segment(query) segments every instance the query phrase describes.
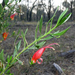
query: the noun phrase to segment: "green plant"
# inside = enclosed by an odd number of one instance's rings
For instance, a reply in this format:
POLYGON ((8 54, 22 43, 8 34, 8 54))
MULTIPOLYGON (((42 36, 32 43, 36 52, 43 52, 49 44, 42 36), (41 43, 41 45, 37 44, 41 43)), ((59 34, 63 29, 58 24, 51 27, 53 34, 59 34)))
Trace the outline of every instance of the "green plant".
MULTIPOLYGON (((41 16, 41 18, 36 27, 35 32, 35 39, 32 43, 28 45, 27 41, 25 37, 28 29, 27 28, 24 34, 23 31, 21 31, 24 43, 24 47, 22 51, 20 52, 18 52, 20 48, 21 44, 21 40, 16 44, 15 44, 15 48, 13 53, 14 54, 10 56, 8 55, 5 59, 4 56, 5 55, 3 51, 5 50, 3 50, 1 51, 0 56, 0 61, 1 59, 0 63, 2 64, 1 67, 1 74, 0 75, 4 74, 7 75, 12 75, 14 74, 10 73, 10 68, 16 64, 16 62, 17 62, 22 65, 23 65, 23 63, 20 59, 19 61, 20 55, 24 52, 26 52, 33 49, 37 49, 42 47, 46 42, 46 40, 48 40, 54 37, 56 37, 56 38, 61 36, 62 35, 66 32, 67 32, 67 31, 70 27, 70 26, 66 29, 62 31, 59 31, 59 30, 53 33, 52 32, 55 28, 56 30, 56 28, 64 23, 70 18, 71 14, 71 13, 65 16, 66 12, 67 14, 68 9, 67 9, 63 12, 61 14, 58 19, 57 24, 53 27, 52 28, 52 23, 58 9, 58 7, 53 16, 48 22, 46 26, 46 29, 44 34, 42 34, 42 28, 43 20, 43 16, 41 16), (40 36, 38 37, 37 35, 39 29, 40 36), (48 26, 50 22, 50 28, 48 31, 48 26)), ((50 48, 49 47, 49 46, 46 46, 46 48, 50 48)), ((17 40, 18 35, 19 36, 18 34, 16 38, 17 40)), ((17 41, 15 39, 15 43, 17 41)), ((54 49, 53 47, 50 47, 51 48, 54 49)), ((32 61, 31 62, 32 64, 32 61)))

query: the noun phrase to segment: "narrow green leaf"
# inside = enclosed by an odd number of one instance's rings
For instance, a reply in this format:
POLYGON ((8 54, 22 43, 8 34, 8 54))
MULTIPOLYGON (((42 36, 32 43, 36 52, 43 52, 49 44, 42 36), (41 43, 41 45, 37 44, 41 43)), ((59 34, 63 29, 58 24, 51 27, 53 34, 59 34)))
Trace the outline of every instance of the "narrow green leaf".
POLYGON ((6 73, 6 74, 10 74, 10 69, 8 69, 6 73))
POLYGON ((48 26, 51 21, 50 30, 52 27, 52 22, 54 18, 59 7, 58 6, 53 16, 47 23, 45 33, 47 33, 48 26))
MULTIPOLYGON (((0 4, 0 15, 2 11, 2 4, 0 4)), ((0 16, 1 18, 1 14, 0 16)))
POLYGON ((17 54, 17 52, 18 52, 21 45, 21 40, 20 40, 17 45, 16 44, 14 51, 13 56, 14 58, 17 54))
POLYGON ((45 33, 47 33, 48 26, 50 22, 52 19, 52 18, 47 22, 46 27, 45 33))
POLYGON ((28 27, 25 32, 24 34, 22 30, 21 33, 24 43, 24 49, 27 43, 25 37, 28 30, 28 27))
POLYGON ((37 35, 38 27, 38 22, 35 30, 35 41, 37 39, 37 35))
POLYGON ((59 33, 59 29, 58 31, 54 32, 54 34, 55 34, 59 33))
POLYGON ((4 51, 3 48, 0 54, 0 60, 3 62, 5 62, 4 53, 4 51))
POLYGON ((8 0, 4 0, 5 4, 6 6, 9 1, 10 0, 8 0))
POLYGON ((26 36, 26 34, 28 30, 28 28, 27 28, 24 35, 26 36))
MULTIPOLYGON (((38 48, 34 45, 33 45, 29 48, 28 49, 36 49, 38 48)), ((27 50, 26 51, 27 53, 27 50)), ((29 51, 30 50, 28 50, 28 51, 29 51)))
POLYGON ((68 30, 71 26, 66 29, 60 32, 52 34, 52 35, 56 36, 60 36, 67 32, 68 30))
POLYGON ((20 28, 17 33, 17 35, 20 34, 20 28))
MULTIPOLYGON (((10 64, 13 65, 19 60, 16 59, 10 64)), ((13 59, 14 59, 14 58, 13 57, 13 59)))
POLYGON ((20 35, 17 35, 15 40, 14 43, 15 43, 19 36, 20 35))
MULTIPOLYGON (((30 46, 32 47, 28 48, 29 50, 28 51, 32 49, 37 49, 42 47, 46 42, 47 41, 42 41, 44 42, 41 42, 36 45, 30 46)), ((27 50, 26 51, 27 53, 27 50)))
POLYGON ((24 49, 26 44, 25 38, 25 36, 22 30, 21 33, 23 39, 24 45, 24 49))
POLYGON ((36 45, 35 46, 35 47, 40 48, 47 42, 45 41, 43 41, 41 42, 36 45))
POLYGON ((13 52, 13 56, 14 58, 17 54, 17 50, 15 45, 14 54, 13 52))
POLYGON ((55 36, 51 35, 47 37, 40 40, 49 40, 53 38, 55 36))
POLYGON ((16 46, 17 51, 18 51, 21 45, 21 39, 16 46))
POLYGON ((10 74, 8 75, 15 75, 12 73, 10 74))
POLYGON ((8 75, 15 75, 12 73, 10 74, 8 75))
POLYGON ((58 26, 63 24, 64 23, 71 17, 71 13, 70 13, 67 15, 62 19, 60 21, 58 25, 58 26))
POLYGON ((23 65, 23 62, 21 60, 17 59, 20 65, 23 65))
POLYGON ((60 20, 64 17, 68 10, 68 7, 66 10, 62 12, 58 19, 56 26, 57 28, 59 25, 60 20))
POLYGON ((18 1, 21 2, 21 0, 18 1))
POLYGON ((41 35, 42 26, 43 22, 43 17, 42 15, 39 23, 39 31, 41 35))
POLYGON ((15 43, 18 38, 20 33, 20 29, 19 29, 16 35, 17 35, 15 40, 14 43, 15 45, 15 43))
POLYGON ((12 33, 12 36, 15 36, 16 34, 14 30, 12 33))
POLYGON ((8 57, 10 56, 8 54, 7 61, 9 63, 10 63, 12 59, 12 56, 8 57))

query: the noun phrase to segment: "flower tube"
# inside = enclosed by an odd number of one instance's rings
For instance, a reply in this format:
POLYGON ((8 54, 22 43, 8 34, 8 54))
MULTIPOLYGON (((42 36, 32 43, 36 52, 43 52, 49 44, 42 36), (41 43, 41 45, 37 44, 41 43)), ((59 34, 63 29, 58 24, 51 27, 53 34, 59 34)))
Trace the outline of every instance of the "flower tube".
POLYGON ((9 33, 6 32, 5 31, 2 35, 4 39, 5 41, 9 33))
POLYGON ((35 52, 31 60, 31 63, 29 64, 33 64, 36 63, 36 60, 38 64, 40 64, 44 61, 43 60, 41 57, 43 53, 46 49, 46 48, 50 48, 54 50, 56 50, 52 47, 49 46, 54 45, 60 45, 57 43, 54 43, 50 44, 46 46, 41 48, 37 51, 35 52), (40 63, 38 60, 39 58, 41 61, 40 63))
POLYGON ((13 14, 10 16, 11 20, 14 20, 15 15, 17 15, 17 13, 13 14))

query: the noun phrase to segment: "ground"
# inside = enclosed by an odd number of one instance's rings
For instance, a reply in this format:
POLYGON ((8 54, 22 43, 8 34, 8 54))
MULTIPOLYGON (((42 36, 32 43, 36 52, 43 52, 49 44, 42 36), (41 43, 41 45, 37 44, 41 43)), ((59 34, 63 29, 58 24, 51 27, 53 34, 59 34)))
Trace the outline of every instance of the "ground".
MULTIPOLYGON (((75 75, 75 58, 74 54, 72 57, 67 58, 59 57, 58 55, 63 52, 66 52, 70 50, 75 50, 75 32, 74 34, 75 28, 75 22, 66 22, 66 23, 61 26, 60 26, 56 29, 52 32, 54 32, 58 30, 60 30, 60 31, 65 29, 70 26, 72 27, 63 35, 59 38, 53 38, 47 41, 45 45, 45 46, 51 43, 55 43, 53 42, 59 43, 60 47, 58 46, 52 46, 57 50, 53 51, 52 49, 48 49, 44 52, 42 56, 43 60, 43 63, 39 65, 39 64, 36 63, 35 65, 31 66, 30 67, 29 62, 32 56, 35 52, 37 50, 31 50, 28 52, 24 53, 20 55, 20 59, 24 62, 24 65, 23 66, 17 65, 16 65, 11 68, 11 72, 15 74, 13 75, 54 75, 51 71, 52 67, 51 69, 53 63, 57 63, 62 69, 65 74, 68 75, 75 75)), ((9 27, 9 35, 8 37, 10 36, 13 31, 17 32, 20 29, 24 31, 27 29, 25 28, 28 28, 28 32, 27 33, 26 38, 28 42, 28 44, 29 44, 34 41, 35 34, 35 30, 36 24, 25 24, 21 25, 20 22, 18 25, 18 22, 15 26, 11 27, 9 27)), ((4 53, 7 54, 12 55, 14 50, 14 42, 16 37, 11 37, 11 38, 7 38, 7 40, 2 42, 1 44, 0 42, 0 50, 3 49, 4 49, 4 53)), ((21 37, 19 37, 17 41, 18 42, 20 40, 22 40, 22 42, 20 50, 20 52, 23 48, 23 41, 21 37)), ((45 30, 45 25, 43 25, 42 32, 43 34, 45 30)), ((53 26, 55 25, 54 23, 53 26)))

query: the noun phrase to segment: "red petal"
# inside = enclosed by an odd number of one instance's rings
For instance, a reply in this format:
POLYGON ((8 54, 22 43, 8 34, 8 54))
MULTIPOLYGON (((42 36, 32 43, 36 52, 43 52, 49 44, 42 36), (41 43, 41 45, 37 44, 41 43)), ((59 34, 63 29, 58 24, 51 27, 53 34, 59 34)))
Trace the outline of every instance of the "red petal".
POLYGON ((2 34, 4 39, 5 41, 9 33, 4 32, 4 33, 2 34))
POLYGON ((50 48, 54 50, 56 49, 52 47, 47 47, 45 48, 50 48))
POLYGON ((45 48, 50 46, 53 45, 60 45, 57 43, 53 43, 51 44, 50 44, 46 46, 45 47, 45 48))
POLYGON ((35 61, 39 59, 42 55, 45 50, 45 48, 42 48, 40 49, 34 53, 33 58, 32 56, 32 60, 36 60, 35 61))
POLYGON ((40 58, 41 62, 40 63, 37 59, 37 63, 40 64, 44 61, 42 60, 44 59, 40 58))

